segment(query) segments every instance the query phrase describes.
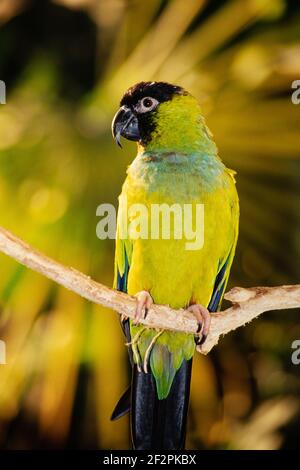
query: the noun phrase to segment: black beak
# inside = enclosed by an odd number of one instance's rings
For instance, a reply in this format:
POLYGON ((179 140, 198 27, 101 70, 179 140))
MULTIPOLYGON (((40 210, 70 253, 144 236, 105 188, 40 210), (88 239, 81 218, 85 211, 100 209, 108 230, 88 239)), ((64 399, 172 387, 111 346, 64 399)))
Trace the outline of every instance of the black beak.
POLYGON ((122 136, 128 140, 139 141, 140 139, 140 134, 138 125, 138 121, 136 117, 128 106, 124 105, 118 111, 115 115, 112 122, 112 133, 113 137, 117 144, 121 147, 120 138, 122 136))

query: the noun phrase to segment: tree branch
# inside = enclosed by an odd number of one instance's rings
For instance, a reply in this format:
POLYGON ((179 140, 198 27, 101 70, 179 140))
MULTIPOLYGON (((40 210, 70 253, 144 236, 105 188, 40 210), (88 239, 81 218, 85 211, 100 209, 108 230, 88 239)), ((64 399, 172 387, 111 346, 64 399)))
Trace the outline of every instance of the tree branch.
MULTIPOLYGON (((7 230, 0 227, 0 251, 26 266, 65 287, 90 301, 112 309, 131 318, 134 317, 136 298, 109 288, 93 280, 88 276, 70 267, 65 266, 45 256, 7 230)), ((212 318, 210 332, 203 346, 197 350, 205 355, 218 343, 219 337, 249 322, 265 311, 294 308, 300 307, 300 284, 291 286, 242 288, 236 287, 226 294, 225 298, 232 302, 233 306, 224 311, 211 314, 212 318)), ((197 329, 197 324, 193 314, 185 310, 175 310, 163 305, 153 305, 146 318, 140 322, 151 328, 160 328, 180 332, 195 333, 197 329)))

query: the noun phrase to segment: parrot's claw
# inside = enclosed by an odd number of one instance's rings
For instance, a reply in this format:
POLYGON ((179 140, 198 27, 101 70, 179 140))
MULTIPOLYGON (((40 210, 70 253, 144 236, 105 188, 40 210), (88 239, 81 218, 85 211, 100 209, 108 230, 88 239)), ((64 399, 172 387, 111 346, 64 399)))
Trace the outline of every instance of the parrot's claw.
POLYGON ((189 306, 187 310, 194 314, 197 320, 198 324, 197 334, 195 336, 195 341, 197 346, 202 345, 205 341, 207 337, 209 331, 210 325, 211 320, 210 313, 205 307, 199 304, 194 304, 189 306))
POLYGON ((133 322, 134 324, 138 324, 141 318, 146 318, 149 309, 152 305, 153 304, 153 300, 149 292, 145 291, 141 291, 134 295, 137 299, 137 301, 135 315, 133 322), (144 310, 144 314, 143 316, 143 312, 144 310))

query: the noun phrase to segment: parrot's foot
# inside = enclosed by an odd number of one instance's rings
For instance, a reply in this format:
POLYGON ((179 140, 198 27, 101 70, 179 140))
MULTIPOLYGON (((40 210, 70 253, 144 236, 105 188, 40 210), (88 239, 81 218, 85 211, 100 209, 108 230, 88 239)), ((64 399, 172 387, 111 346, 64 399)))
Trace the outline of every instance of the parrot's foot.
POLYGON ((137 301, 135 315, 133 323, 138 324, 141 318, 146 318, 149 309, 153 303, 153 300, 149 292, 145 291, 141 291, 134 295, 137 299, 137 301), (144 314, 143 316, 143 312, 144 310, 144 314))
POLYGON ((199 304, 194 304, 189 306, 187 310, 194 314, 197 320, 199 326, 198 328, 197 335, 195 335, 195 341, 197 345, 202 345, 205 341, 207 337, 209 331, 210 325, 211 320, 210 313, 205 307, 199 304))

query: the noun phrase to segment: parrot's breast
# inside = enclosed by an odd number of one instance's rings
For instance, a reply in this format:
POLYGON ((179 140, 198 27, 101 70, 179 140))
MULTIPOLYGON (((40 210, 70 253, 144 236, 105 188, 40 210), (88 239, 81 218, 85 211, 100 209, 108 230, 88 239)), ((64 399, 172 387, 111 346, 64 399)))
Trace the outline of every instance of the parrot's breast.
MULTIPOLYGON (((234 242, 233 208, 237 198, 233 176, 217 157, 202 154, 186 155, 167 154, 163 155, 145 153, 137 157, 129 168, 127 178, 124 184, 120 201, 126 199, 127 209, 136 204, 141 204, 146 208, 148 229, 148 235, 132 240, 132 255, 128 280, 128 293, 133 294, 142 290, 148 290, 155 303, 168 304, 174 308, 185 307, 192 302, 200 303, 207 306, 211 297, 220 262, 228 255, 228 249, 234 242), (153 220, 153 208, 162 205, 164 209, 173 208, 170 212, 164 212, 159 221, 159 236, 152 237, 154 231, 151 224, 153 220), (169 213, 170 217, 169 234, 162 235, 163 225, 169 213), (192 240, 191 234, 197 234, 192 240), (177 215, 181 212, 181 218, 177 215)), ((128 217, 129 224, 135 220, 137 212, 128 217)))

